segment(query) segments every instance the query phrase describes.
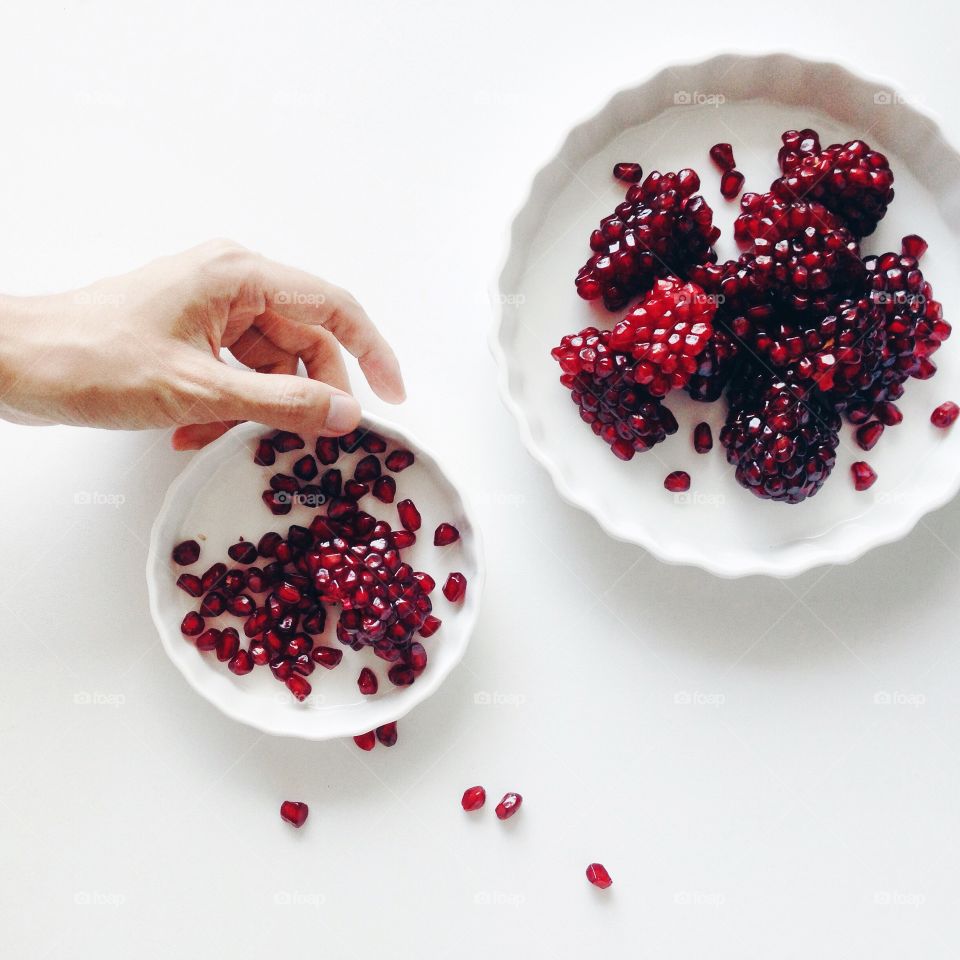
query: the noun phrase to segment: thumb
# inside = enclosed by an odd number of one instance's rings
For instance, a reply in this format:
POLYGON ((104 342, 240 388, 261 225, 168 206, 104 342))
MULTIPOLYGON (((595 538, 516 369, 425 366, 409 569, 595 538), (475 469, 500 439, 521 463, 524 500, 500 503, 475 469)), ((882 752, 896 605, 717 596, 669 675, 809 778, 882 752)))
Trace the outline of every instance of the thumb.
POLYGON ((222 363, 214 362, 210 374, 213 398, 207 409, 210 420, 247 420, 261 422, 275 428, 332 436, 340 436, 357 428, 361 418, 361 407, 354 397, 325 383, 294 375, 242 371, 222 363))

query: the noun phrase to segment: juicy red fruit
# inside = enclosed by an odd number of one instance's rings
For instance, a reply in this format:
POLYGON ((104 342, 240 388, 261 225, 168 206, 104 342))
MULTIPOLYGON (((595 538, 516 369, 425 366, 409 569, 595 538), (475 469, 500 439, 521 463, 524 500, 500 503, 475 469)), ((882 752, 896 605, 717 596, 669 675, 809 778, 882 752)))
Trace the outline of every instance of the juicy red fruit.
POLYGON ((376 694, 378 690, 378 681, 376 676, 369 667, 363 667, 358 677, 358 687, 361 693, 366 696, 370 696, 376 694))
POLYGON ((395 473, 401 472, 414 463, 414 454, 408 450, 400 449, 392 452, 385 458, 385 464, 389 470, 395 473))
POLYGON ((366 733, 354 736, 354 741, 359 748, 365 751, 373 750, 376 744, 376 735, 375 731, 370 731, 366 733))
POLYGON ((877 443, 885 428, 883 423, 878 420, 874 420, 860 426, 855 433, 857 443, 863 450, 868 451, 872 449, 877 443))
POLYGON ((736 170, 730 170, 723 173, 721 179, 720 188, 722 196, 726 199, 731 200, 738 196, 744 184, 744 175, 740 172, 736 170))
POLYGON ((376 729, 376 736, 379 742, 386 747, 390 747, 396 744, 398 738, 397 729, 397 724, 395 721, 382 725, 376 729))
POLYGON ((172 558, 177 565, 184 566, 191 565, 200 557, 200 545, 194 540, 186 540, 175 546, 172 552, 172 558))
POLYGON ((688 491, 691 484, 691 479, 688 473, 684 471, 674 471, 667 475, 664 481, 664 488, 671 492, 678 493, 688 491))
POLYGON ((519 809, 522 803, 522 797, 519 793, 507 792, 495 808, 495 812, 498 819, 505 820, 514 816, 519 809))
POLYGON ((640 164, 631 162, 621 162, 614 165, 613 170, 613 175, 615 179, 629 183, 635 183, 640 181, 644 175, 640 164))
POLYGON ((302 449, 305 445, 304 439, 295 433, 287 431, 278 431, 271 439, 271 443, 276 451, 282 453, 289 452, 298 449, 302 449))
POLYGON ((411 532, 415 532, 420 529, 422 521, 420 514, 412 500, 406 499, 397 503, 397 510, 401 523, 405 530, 411 532))
POLYGON ((715 144, 710 148, 709 153, 710 157, 720 170, 724 172, 731 170, 735 167, 735 162, 732 145, 725 142, 720 142, 715 144))
POLYGON ((486 798, 486 793, 484 787, 478 785, 471 787, 464 791, 461 801, 461 805, 464 810, 470 812, 480 809, 484 806, 486 798))
POLYGON ((854 483, 855 489, 862 492, 870 488, 874 484, 877 479, 877 475, 867 462, 859 461, 852 464, 851 471, 854 483))
POLYGON ((713 444, 712 432, 709 424, 705 422, 700 422, 695 428, 693 436, 693 441, 694 447, 697 453, 702 454, 708 453, 712 448, 713 444))
POLYGON ((285 684, 289 690, 298 701, 303 701, 308 697, 312 689, 308 681, 298 673, 294 673, 285 680, 285 684))
POLYGON ((445 522, 438 525, 434 535, 434 546, 444 546, 452 544, 460 538, 459 530, 454 526, 445 522))
POLYGON ((297 828, 301 828, 306 821, 309 813, 308 805, 304 802, 292 801, 287 800, 282 802, 280 809, 281 818, 286 822, 297 828))
POLYGON ((467 581, 465 576, 459 572, 452 572, 449 575, 442 589, 443 594, 448 601, 452 603, 456 603, 460 601, 465 597, 467 586, 467 581))
POLYGON ((607 870, 602 864, 596 863, 592 863, 586 869, 586 876, 590 883, 602 889, 609 888, 612 884, 612 880, 607 870))
POLYGON ((947 401, 937 407, 931 414, 931 421, 933 425, 939 428, 946 428, 951 426, 957 419, 960 414, 960 407, 955 403, 951 401, 947 401))

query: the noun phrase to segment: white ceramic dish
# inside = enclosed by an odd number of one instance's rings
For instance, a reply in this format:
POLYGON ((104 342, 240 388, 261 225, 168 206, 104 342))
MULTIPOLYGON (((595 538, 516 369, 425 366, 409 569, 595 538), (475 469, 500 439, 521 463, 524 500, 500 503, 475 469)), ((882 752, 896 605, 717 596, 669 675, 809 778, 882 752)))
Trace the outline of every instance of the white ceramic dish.
MULTIPOLYGON (((211 653, 202 654, 178 630, 184 614, 199 603, 174 585, 183 570, 200 573, 215 561, 225 559, 227 547, 241 537, 255 541, 269 529, 284 533, 291 523, 307 525, 316 511, 297 504, 286 517, 273 517, 259 497, 272 474, 307 451, 279 456, 275 467, 258 467, 251 461, 257 439, 269 430, 261 424, 242 424, 195 456, 171 486, 152 530, 147 570, 151 612, 167 654, 195 690, 228 716, 270 734, 319 740, 356 735, 400 718, 435 691, 464 655, 476 618, 483 585, 482 547, 479 532, 464 501, 437 458, 394 425, 367 414, 363 425, 387 438, 390 450, 402 446, 416 453, 415 464, 396 475, 398 500, 409 497, 417 504, 424 522, 417 542, 404 552, 404 560, 434 576, 438 586, 431 597, 442 627, 424 643, 430 660, 424 673, 410 687, 394 687, 386 677, 386 664, 368 650, 357 652, 345 647, 342 662, 330 672, 318 666, 309 678, 314 692, 301 704, 262 666, 245 677, 236 677, 211 653), (449 571, 463 571, 469 583, 466 598, 460 605, 448 604, 440 589, 449 571), (172 547, 185 539, 197 539, 202 549, 200 560, 189 568, 176 567, 169 558, 172 547), (433 530, 442 521, 452 522, 462 533, 459 541, 441 549, 433 546, 433 530), (362 666, 370 666, 379 678, 379 692, 372 697, 360 695, 356 681, 362 666)), ((383 504, 368 494, 361 503, 369 512, 399 527, 395 504, 383 504)), ((327 629, 321 642, 340 648, 334 634, 338 610, 328 610, 327 629)), ((354 463, 365 451, 342 455, 336 466, 349 478, 354 463)), ((224 615, 222 625, 240 625, 234 618, 224 615)))
POLYGON ((835 472, 817 496, 797 506, 759 501, 738 485, 718 443, 709 457, 695 454, 689 437, 700 419, 710 422, 716 438, 727 410, 723 401, 703 405, 673 393, 667 401, 681 425, 677 436, 623 464, 580 421, 549 352, 563 334, 591 325, 611 326, 614 315, 577 297, 572 278, 589 255, 588 233, 622 198, 624 189, 609 173, 616 161, 639 161, 646 172, 694 166, 723 233, 717 248, 721 259, 738 255, 731 232, 738 205, 721 199, 718 173, 707 155, 714 142, 731 141, 748 190, 766 190, 774 177, 782 130, 814 126, 824 144, 861 137, 888 155, 895 174, 896 197, 879 229, 863 243, 864 252, 899 251, 901 236, 917 231, 930 242, 922 266, 950 321, 959 302, 960 158, 931 121, 887 84, 862 78, 840 66, 780 54, 762 57, 728 55, 663 70, 640 86, 620 92, 596 115, 572 129, 552 161, 536 175, 527 200, 513 222, 508 251, 495 292, 499 315, 491 339, 504 400, 518 421, 526 448, 547 468, 563 498, 593 515, 611 536, 639 544, 666 562, 696 565, 723 577, 763 574, 788 577, 820 564, 851 562, 873 547, 903 537, 926 513, 954 497, 960 485, 960 428, 945 433, 930 426, 929 412, 944 399, 960 399, 960 337, 948 342, 935 358, 940 372, 928 382, 910 381, 902 402, 905 424, 889 431, 869 455, 858 448, 846 427, 835 472), (870 492, 856 493, 848 476, 851 462, 868 459, 880 477, 870 492), (673 497, 662 488, 663 476, 676 468, 689 471, 694 481, 690 493, 673 497))

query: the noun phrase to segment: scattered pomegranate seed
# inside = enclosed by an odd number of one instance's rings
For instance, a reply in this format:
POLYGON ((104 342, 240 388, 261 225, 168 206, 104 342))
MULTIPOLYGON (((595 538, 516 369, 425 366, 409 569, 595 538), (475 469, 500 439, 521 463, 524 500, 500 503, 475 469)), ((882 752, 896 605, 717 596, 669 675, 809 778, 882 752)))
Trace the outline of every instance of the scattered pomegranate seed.
POLYGON ((378 478, 381 474, 381 465, 378 457, 371 454, 359 460, 356 466, 354 474, 354 479, 360 483, 369 483, 378 478))
POLYGON ((735 162, 732 145, 724 142, 714 144, 709 151, 710 157, 720 170, 724 172, 732 170, 735 166, 735 162))
POLYGON ((499 820, 505 820, 511 817, 519 810, 522 803, 522 796, 517 793, 510 792, 505 794, 494 810, 499 820))
POLYGON ((396 686, 406 686, 412 684, 416 678, 416 673, 412 668, 401 663, 394 663, 388 671, 388 679, 396 686))
POLYGON ((362 442, 365 432, 361 427, 349 433, 344 435, 339 438, 339 443, 342 450, 346 452, 351 453, 358 449, 362 442))
POLYGON ((261 496, 264 502, 274 515, 284 515, 290 512, 292 508, 292 497, 288 494, 282 493, 271 490, 264 490, 261 496))
POLYGON ((308 697, 312 689, 310 684, 304 677, 297 673, 295 673, 286 679, 285 684, 289 690, 297 700, 302 702, 308 697))
POLYGON ((194 540, 188 540, 182 542, 175 547, 172 552, 172 557, 175 563, 181 566, 186 566, 196 562, 200 555, 200 545, 194 540))
POLYGON ((379 500, 384 503, 393 503, 396 492, 396 481, 390 476, 384 475, 376 479, 373 485, 373 495, 379 500))
POLYGON ((612 880, 607 870, 602 864, 596 863, 592 863, 586 869, 586 876, 590 883, 602 889, 608 889, 612 884, 612 880))
POLYGON ((205 624, 204 618, 194 611, 190 611, 184 617, 181 624, 181 631, 184 635, 191 636, 196 636, 203 632, 205 624))
POLYGON ((283 801, 280 808, 281 819, 299 829, 306 821, 309 813, 309 809, 306 803, 294 801, 283 801))
POLYGON ((312 659, 318 664, 327 669, 333 669, 341 662, 343 654, 341 649, 325 646, 319 646, 314 648, 311 654, 312 659))
POLYGON ((207 653, 215 650, 221 638, 221 631, 215 628, 211 628, 206 630, 197 637, 195 641, 197 649, 207 653))
POLYGON ((960 414, 960 407, 955 403, 951 401, 947 401, 938 406, 931 414, 931 421, 933 425, 939 428, 948 428, 955 422, 960 414))
POLYGON ((414 454, 408 450, 400 449, 392 452, 386 457, 385 464, 390 471, 398 473, 409 467, 414 461, 414 454))
POLYGON ((470 812, 477 810, 484 806, 486 798, 486 793, 484 787, 478 785, 467 789, 463 794, 461 801, 461 805, 464 810, 470 812))
POLYGON ((357 681, 360 692, 365 696, 369 696, 377 693, 378 689, 378 681, 376 676, 370 668, 364 666, 360 673, 357 681))
POLYGON ((433 615, 428 615, 419 631, 420 636, 424 638, 428 638, 434 634, 441 625, 442 621, 433 615))
POLYGON ((226 609, 226 599, 223 594, 218 591, 210 591, 204 598, 200 607, 200 614, 205 617, 216 617, 221 615, 226 609))
POLYGON ((191 596, 197 598, 203 594, 203 589, 201 579, 195 575, 187 574, 182 574, 176 581, 177 586, 186 592, 191 596))
POLYGON ((374 730, 366 733, 354 736, 354 741, 359 748, 365 751, 373 750, 376 744, 376 735, 374 730))
MULTIPOLYGON (((241 676, 248 674, 253 670, 254 663, 250 653, 244 649, 239 649, 228 663, 228 669, 236 675, 241 676)), ((307 685, 307 692, 309 692, 309 685, 307 685)))
POLYGON ((638 183, 643 177, 643 172, 640 164, 629 162, 622 162, 614 165, 613 170, 613 175, 615 179, 625 182, 632 183, 638 183))
POLYGON ((276 451, 272 443, 267 439, 262 439, 258 441, 254 456, 254 461, 257 465, 264 466, 269 466, 274 464, 276 459, 276 451))
POLYGON ((467 585, 467 581, 464 575, 459 572, 452 572, 449 575, 442 589, 443 594, 449 602, 454 603, 461 601, 465 596, 467 585))
POLYGON ((318 474, 318 467, 315 459, 311 454, 306 454, 295 462, 292 469, 295 476, 301 480, 306 481, 313 480, 318 474))
POLYGON ((875 412, 879 420, 887 426, 893 426, 902 422, 903 418, 903 414, 894 402, 888 401, 877 404, 875 412))
POLYGON ((870 488, 876 481, 877 475, 867 462, 859 461, 852 464, 851 469, 855 487, 857 491, 864 491, 870 488))
POLYGON ((321 437, 316 440, 315 451, 317 460, 324 465, 331 465, 336 462, 339 457, 340 450, 337 438, 327 437, 321 437))
POLYGON ((664 487, 669 491, 675 493, 684 492, 690 490, 691 479, 688 473, 684 471, 674 471, 667 475, 664 481, 664 487))
POLYGON ((866 451, 873 449, 885 429, 883 423, 878 420, 873 420, 859 427, 855 434, 856 441, 861 448, 866 451))
POLYGON ((303 448, 305 443, 302 437, 295 433, 287 431, 279 431, 271 438, 271 442, 277 452, 283 453, 303 448))
POLYGON ((240 648, 240 639, 237 630, 231 627, 227 627, 222 630, 218 641, 216 644, 216 651, 217 659, 221 662, 228 662, 237 654, 240 648))
POLYGON ((271 652, 262 642, 254 642, 250 644, 249 651, 251 659, 255 665, 262 666, 267 664, 271 657, 271 652))
POLYGON ((911 234, 902 238, 901 249, 904 256, 912 257, 917 260, 921 259, 928 248, 927 242, 921 237, 915 234, 911 234))
POLYGON ((744 175, 740 172, 736 170, 730 170, 723 173, 720 186, 721 193, 725 199, 732 200, 738 196, 744 184, 744 175))
POLYGON ((419 530, 422 522, 420 514, 412 500, 407 499, 400 501, 397 505, 397 510, 401 523, 405 530, 412 532, 419 530))
POLYGON ((434 535, 434 546, 445 546, 451 544, 460 538, 460 534, 457 528, 450 524, 445 522, 438 525, 434 535))
POLYGON ((712 431, 709 424, 705 422, 701 422, 694 428, 693 441, 694 447, 697 453, 702 454, 708 453, 712 449, 713 443, 712 431))
POLYGON ((380 743, 386 747, 390 747, 396 744, 398 736, 397 731, 397 722, 391 722, 381 726, 376 729, 376 736, 380 743))

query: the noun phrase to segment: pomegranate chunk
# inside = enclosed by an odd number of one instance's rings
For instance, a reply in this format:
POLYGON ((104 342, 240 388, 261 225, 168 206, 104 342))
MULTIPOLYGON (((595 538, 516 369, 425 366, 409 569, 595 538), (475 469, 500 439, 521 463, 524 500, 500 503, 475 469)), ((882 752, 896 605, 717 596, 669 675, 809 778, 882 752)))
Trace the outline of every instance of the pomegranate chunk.
POLYGON ((311 454, 306 454, 295 462, 292 469, 295 476, 301 480, 306 481, 313 480, 318 474, 318 467, 315 459, 311 454))
POLYGON ((498 804, 495 809, 496 816, 501 820, 506 820, 513 816, 519 810, 522 803, 522 797, 519 793, 507 792, 498 804))
POLYGON ((390 747, 396 744, 398 738, 396 722, 391 722, 381 726, 376 729, 376 736, 380 743, 386 747, 390 747))
POLYGON ((445 546, 456 542, 460 537, 459 530, 453 525, 444 522, 437 526, 434 536, 434 546, 445 546))
POLYGON ((461 801, 461 805, 464 810, 470 812, 477 810, 484 806, 486 798, 486 793, 484 787, 478 785, 471 787, 464 791, 461 801))
POLYGON ((877 475, 867 462, 859 461, 852 464, 851 471, 853 477, 854 485, 857 491, 864 491, 872 487, 877 478, 877 475))
POLYGON ((280 809, 281 818, 286 822, 299 829, 306 822, 309 812, 308 804, 301 802, 288 800, 282 802, 280 809))
POLYGON ((902 238, 901 248, 903 255, 919 260, 928 248, 927 242, 921 237, 915 234, 911 234, 902 238))
POLYGON ((197 637, 195 641, 197 649, 205 652, 209 652, 215 650, 221 638, 221 631, 215 628, 211 628, 206 630, 197 637))
POLYGON ((951 426, 957 419, 960 409, 957 404, 951 401, 948 401, 943 403, 935 409, 931 415, 931 421, 933 425, 939 428, 946 428, 951 426))
POLYGON ((675 493, 685 492, 690 489, 691 479, 688 473, 684 471, 674 471, 667 475, 664 481, 664 487, 669 491, 675 493))
POLYGON ((361 671, 358 678, 358 687, 361 693, 366 696, 376 694, 378 690, 378 681, 376 676, 370 668, 364 667, 361 671))
POLYGON ((186 540, 175 546, 172 552, 172 558, 177 565, 184 566, 191 565, 200 557, 200 545, 194 540, 186 540))
POLYGON ((359 748, 365 751, 373 750, 376 744, 376 736, 375 731, 369 731, 369 732, 355 736, 353 737, 354 741, 359 748))
POLYGON ((377 479, 381 474, 381 465, 378 457, 372 454, 363 458, 357 463, 354 474, 354 479, 358 482, 364 484, 369 483, 377 479))
POLYGON ((467 583, 465 576, 459 572, 452 572, 449 575, 442 589, 443 594, 449 602, 454 603, 461 601, 464 597, 466 593, 467 583))
POLYGON ((586 876, 590 883, 602 889, 609 888, 612 884, 612 880, 607 870, 602 864, 596 863, 592 863, 586 869, 586 876))

